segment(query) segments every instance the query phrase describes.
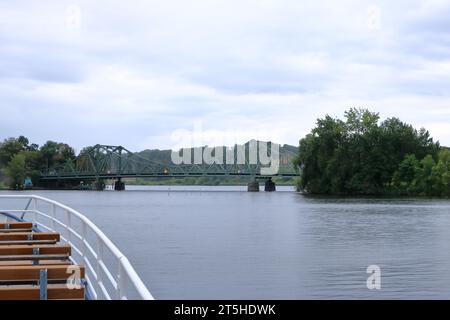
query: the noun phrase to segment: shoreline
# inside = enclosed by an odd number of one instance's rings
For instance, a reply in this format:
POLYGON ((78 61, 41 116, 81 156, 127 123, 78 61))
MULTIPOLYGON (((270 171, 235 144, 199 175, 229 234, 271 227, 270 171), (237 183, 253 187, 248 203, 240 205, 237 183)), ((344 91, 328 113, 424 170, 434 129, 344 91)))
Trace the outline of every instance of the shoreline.
MULTIPOLYGON (((450 200, 450 197, 446 196, 407 195, 395 195, 391 194, 369 195, 339 195, 317 194, 312 194, 299 191, 296 190, 294 185, 278 185, 287 188, 292 187, 292 190, 278 190, 275 192, 293 192, 306 198, 325 199, 406 199, 404 200, 412 199, 435 200, 450 200)), ((222 187, 247 187, 244 185, 137 185, 133 184, 127 186, 136 187, 167 187, 167 189, 127 189, 122 191, 131 192, 147 191, 152 192, 215 192, 213 191, 222 192, 247 192, 244 190, 216 190, 222 187), (212 188, 209 190, 194 189, 197 188, 202 188, 204 187, 210 187, 212 188), (177 187, 186 189, 176 189, 177 187), (192 190, 187 188, 192 187, 192 190)), ((17 190, 5 188, 0 188, 0 191, 13 192, 54 191, 89 191, 91 192, 116 191, 112 189, 99 190, 87 189, 65 189, 61 188, 57 189, 47 188, 37 188, 22 190, 17 190)), ((262 189, 260 192, 265 193, 262 189)))

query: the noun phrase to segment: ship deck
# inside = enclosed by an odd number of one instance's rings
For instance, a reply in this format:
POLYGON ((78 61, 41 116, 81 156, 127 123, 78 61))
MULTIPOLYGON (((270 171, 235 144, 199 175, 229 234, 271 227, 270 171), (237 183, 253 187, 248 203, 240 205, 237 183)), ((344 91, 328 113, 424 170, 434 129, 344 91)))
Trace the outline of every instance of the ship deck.
POLYGON ((85 290, 85 266, 74 264, 71 258, 72 245, 60 243, 60 234, 56 232, 40 232, 31 222, 19 221, 0 213, 0 300, 82 300, 86 299, 85 290))

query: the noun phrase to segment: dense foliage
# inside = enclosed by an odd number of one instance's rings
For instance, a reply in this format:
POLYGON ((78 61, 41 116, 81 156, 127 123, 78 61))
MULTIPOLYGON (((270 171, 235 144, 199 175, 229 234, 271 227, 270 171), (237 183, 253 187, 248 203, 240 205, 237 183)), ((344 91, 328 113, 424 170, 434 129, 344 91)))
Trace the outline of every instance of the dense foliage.
POLYGON ((26 137, 21 136, 18 138, 9 138, 0 143, 0 169, 6 177, 8 185, 13 188, 20 188, 25 178, 31 179, 36 186, 38 182, 41 170, 60 164, 62 164, 71 159, 75 159, 75 152, 73 148, 64 143, 49 141, 39 148, 37 144, 30 144, 26 137))
POLYGON ((346 111, 344 120, 336 119, 329 116, 317 120, 317 124, 310 134, 300 141, 299 151, 295 161, 301 173, 301 178, 298 183, 298 190, 315 194, 398 194, 413 195, 450 196, 450 150, 441 147, 430 136, 429 132, 424 129, 417 130, 396 118, 390 118, 380 123, 380 116, 365 109, 352 109, 346 111))

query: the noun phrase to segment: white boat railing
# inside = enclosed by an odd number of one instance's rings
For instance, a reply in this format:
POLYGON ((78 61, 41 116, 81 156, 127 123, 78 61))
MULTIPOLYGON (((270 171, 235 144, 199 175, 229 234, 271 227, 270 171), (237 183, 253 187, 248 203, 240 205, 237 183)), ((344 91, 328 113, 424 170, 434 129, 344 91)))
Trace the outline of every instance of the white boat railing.
POLYGON ((72 259, 74 263, 84 265, 86 269, 87 292, 91 299, 118 300, 135 299, 150 300, 154 299, 128 260, 112 242, 97 226, 81 213, 69 207, 55 201, 37 195, 0 195, 0 204, 6 200, 16 200, 25 201, 25 209, 4 208, 0 205, 0 212, 14 215, 18 218, 22 218, 33 223, 38 228, 43 231, 59 232, 62 241, 72 245, 72 259))

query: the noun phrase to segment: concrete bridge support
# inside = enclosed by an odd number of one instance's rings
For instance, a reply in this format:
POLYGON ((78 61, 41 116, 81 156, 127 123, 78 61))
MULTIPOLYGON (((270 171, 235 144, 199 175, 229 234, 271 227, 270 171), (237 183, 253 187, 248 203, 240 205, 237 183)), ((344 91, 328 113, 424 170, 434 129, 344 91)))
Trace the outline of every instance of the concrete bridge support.
POLYGON ((118 191, 122 191, 125 190, 125 183, 121 181, 121 178, 120 178, 115 182, 114 186, 114 190, 118 191))
POLYGON ((260 191, 259 186, 259 182, 255 180, 256 181, 249 182, 248 185, 248 192, 258 192, 260 191))
POLYGON ((103 180, 96 180, 93 184, 93 189, 97 191, 101 191, 105 190, 106 185, 105 184, 103 180))
POLYGON ((276 190, 276 185, 272 180, 270 177, 269 179, 265 181, 265 191, 268 192, 275 192, 276 190))

